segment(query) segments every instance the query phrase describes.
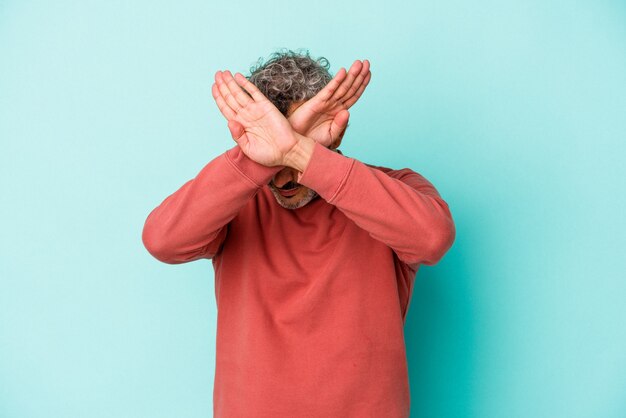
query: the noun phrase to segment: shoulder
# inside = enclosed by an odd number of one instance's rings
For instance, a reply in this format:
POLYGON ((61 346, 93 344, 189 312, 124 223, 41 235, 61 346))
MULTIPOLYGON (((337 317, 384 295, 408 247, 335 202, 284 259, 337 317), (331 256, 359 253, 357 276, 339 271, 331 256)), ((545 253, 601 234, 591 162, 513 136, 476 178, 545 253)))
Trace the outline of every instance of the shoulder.
POLYGON ((421 174, 409 168, 394 169, 387 167, 364 163, 368 167, 379 171, 406 184, 423 193, 439 197, 440 195, 432 183, 421 174))

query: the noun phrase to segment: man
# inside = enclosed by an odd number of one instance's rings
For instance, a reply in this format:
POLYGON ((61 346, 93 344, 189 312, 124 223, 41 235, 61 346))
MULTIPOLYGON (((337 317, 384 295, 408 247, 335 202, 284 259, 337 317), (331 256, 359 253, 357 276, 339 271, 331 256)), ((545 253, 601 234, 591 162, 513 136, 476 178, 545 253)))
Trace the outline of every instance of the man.
POLYGON ((210 161, 196 176, 167 198, 147 216, 142 239, 150 254, 164 262, 174 264, 207 258, 213 261, 218 312, 214 393, 214 417, 270 417, 405 418, 409 416, 409 386, 403 328, 419 264, 435 265, 455 241, 455 228, 448 206, 430 182, 410 169, 395 170, 364 164, 337 151, 349 119, 348 109, 358 100, 370 79, 369 61, 355 61, 347 73, 342 67, 332 80, 323 61, 290 51, 277 54, 246 76, 217 71, 212 93, 237 145, 210 161))

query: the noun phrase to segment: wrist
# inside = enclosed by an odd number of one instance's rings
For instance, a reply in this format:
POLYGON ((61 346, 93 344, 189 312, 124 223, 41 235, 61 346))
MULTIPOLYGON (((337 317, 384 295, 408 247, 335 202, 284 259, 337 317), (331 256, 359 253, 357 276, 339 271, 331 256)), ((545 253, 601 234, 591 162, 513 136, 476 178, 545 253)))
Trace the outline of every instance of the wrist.
POLYGON ((285 156, 283 160, 284 165, 293 168, 302 173, 307 167, 314 149, 315 144, 314 140, 298 133, 294 132, 297 141, 296 143, 285 156))

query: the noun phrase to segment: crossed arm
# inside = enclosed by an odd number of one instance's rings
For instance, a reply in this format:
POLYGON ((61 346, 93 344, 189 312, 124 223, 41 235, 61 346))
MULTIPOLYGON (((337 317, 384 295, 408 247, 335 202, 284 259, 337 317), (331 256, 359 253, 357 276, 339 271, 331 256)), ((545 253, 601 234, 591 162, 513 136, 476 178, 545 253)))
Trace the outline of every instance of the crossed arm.
POLYGON ((402 261, 415 267, 420 263, 435 264, 451 246, 455 236, 455 228, 449 208, 432 184, 420 175, 408 169, 400 170, 390 174, 329 150, 339 144, 349 116, 347 109, 357 101, 370 79, 369 63, 356 61, 348 72, 340 70, 330 83, 316 96, 303 104, 287 119, 251 82, 238 72, 234 77, 228 71, 216 73, 212 93, 221 112, 228 121, 228 127, 237 146, 208 164, 195 179, 190 181, 169 197, 149 215, 144 228, 144 244, 155 257, 167 263, 180 263, 213 256, 226 236, 226 226, 244 204, 284 165, 299 171, 298 182, 316 191, 374 238, 388 245, 402 261), (224 181, 231 185, 227 193, 221 185, 224 181))
MULTIPOLYGON (((357 88, 340 78, 335 78, 312 104, 305 103, 294 112, 295 119, 300 122, 298 112, 302 110, 303 115, 314 115, 313 106, 323 107, 322 103, 332 103, 328 107, 338 110, 321 117, 323 129, 298 132, 290 123, 248 79, 238 73, 233 78, 229 72, 217 72, 213 95, 222 113, 226 116, 231 134, 242 150, 249 158, 265 166, 289 166, 299 171, 298 182, 316 191, 328 202, 333 204, 374 238, 388 245, 406 263, 414 265, 420 263, 435 264, 451 246, 455 238, 455 228, 449 208, 432 184, 419 174, 408 170, 395 178, 354 159, 331 152, 324 145, 334 143, 336 134, 347 124, 347 111, 340 106, 332 108, 337 102, 351 104, 360 96, 366 82, 357 88), (354 95, 344 102, 336 97, 354 90, 354 95)), ((296 126, 316 126, 315 123, 297 123, 296 126)), ((367 72, 362 79, 369 81, 369 62, 367 72)))
MULTIPOLYGON (((227 226, 242 208, 283 167, 263 165, 243 154, 241 146, 237 145, 218 156, 205 165, 196 176, 167 197, 149 213, 142 230, 142 240, 148 252, 160 261, 171 264, 185 263, 203 258, 212 258, 219 250, 226 237, 227 226)), ((284 118, 268 100, 258 95, 260 103, 250 107, 253 112, 267 113, 281 123, 291 136, 291 130, 307 136, 330 148, 338 147, 348 120, 348 109, 359 99, 370 79, 369 62, 356 60, 348 70, 340 69, 332 80, 318 94, 301 105, 289 118, 290 128, 285 126, 284 118)), ((241 97, 242 89, 237 86, 229 72, 218 72, 212 91, 219 109, 235 130, 242 128, 241 115, 237 118, 237 112, 242 106, 234 100, 233 93, 241 97), (233 87, 233 91, 226 86, 227 81, 233 87)), ((271 156, 274 149, 270 147, 266 154, 271 156)), ((252 126, 251 130, 262 128, 252 126)))

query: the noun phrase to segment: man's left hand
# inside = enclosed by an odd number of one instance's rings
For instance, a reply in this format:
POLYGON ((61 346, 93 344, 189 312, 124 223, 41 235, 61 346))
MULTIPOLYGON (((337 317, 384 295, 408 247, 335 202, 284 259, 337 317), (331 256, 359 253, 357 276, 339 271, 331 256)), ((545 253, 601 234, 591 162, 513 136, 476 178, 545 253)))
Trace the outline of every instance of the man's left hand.
POLYGON ((296 132, 311 138, 317 142, 331 149, 337 148, 340 144, 349 119, 348 109, 359 99, 371 79, 370 64, 368 60, 355 60, 347 74, 344 68, 340 69, 332 80, 319 92, 312 98, 303 103, 289 116, 288 120, 296 132))

